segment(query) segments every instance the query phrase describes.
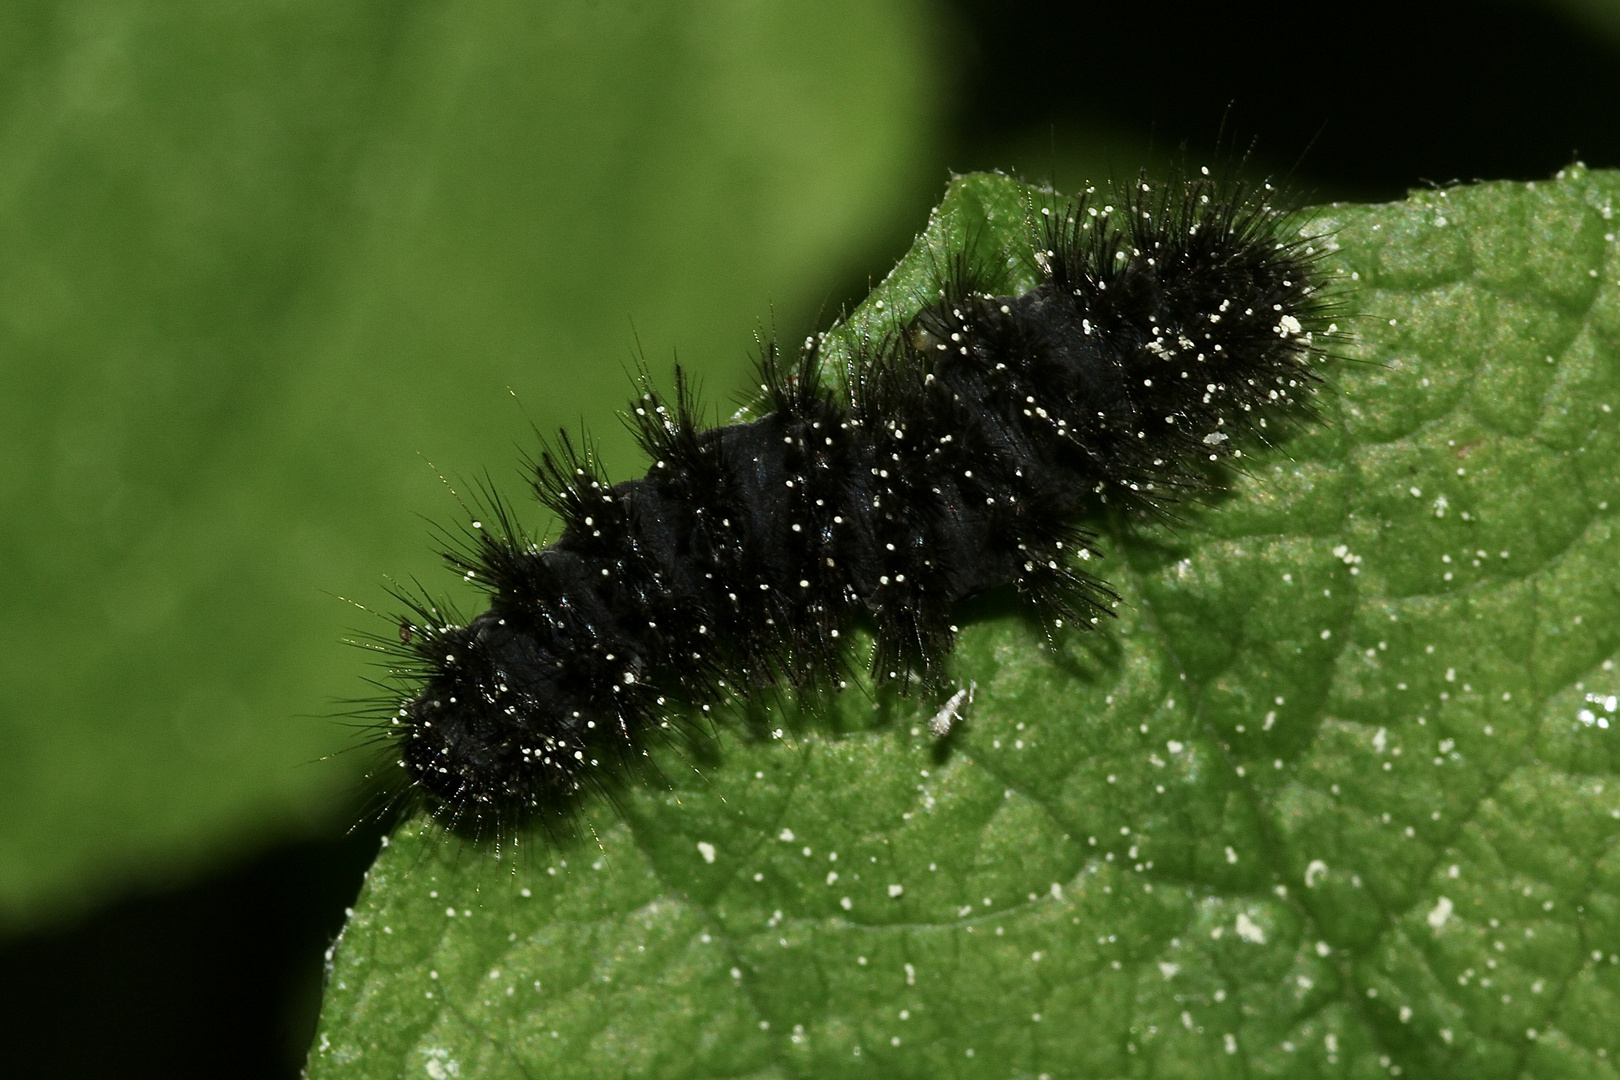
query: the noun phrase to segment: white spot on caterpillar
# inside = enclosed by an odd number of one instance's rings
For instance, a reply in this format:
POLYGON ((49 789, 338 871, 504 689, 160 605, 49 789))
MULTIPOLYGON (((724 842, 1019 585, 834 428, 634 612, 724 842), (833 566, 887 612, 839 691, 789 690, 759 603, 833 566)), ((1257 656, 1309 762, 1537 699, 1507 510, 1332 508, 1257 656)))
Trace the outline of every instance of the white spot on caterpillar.
POLYGON ((716 847, 711 843, 704 841, 699 841, 696 846, 702 858, 706 864, 714 864, 716 857, 716 847))

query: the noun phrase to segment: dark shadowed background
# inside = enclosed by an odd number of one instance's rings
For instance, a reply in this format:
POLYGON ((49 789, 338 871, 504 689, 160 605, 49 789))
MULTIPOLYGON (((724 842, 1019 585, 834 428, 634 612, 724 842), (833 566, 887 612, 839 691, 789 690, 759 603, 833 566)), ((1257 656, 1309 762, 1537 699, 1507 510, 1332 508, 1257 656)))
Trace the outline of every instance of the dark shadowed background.
POLYGON ((1002 167, 1066 187, 1161 165, 1184 145, 1195 162, 1234 144, 1310 199, 1388 200, 1421 183, 1545 177, 1573 159, 1620 167, 1620 6, 1603 0, 1554 3, 1122 4, 854 0, 811 5, 395 2, 217 4, 12 0, 0 9, 0 770, 0 1073, 47 1076, 296 1076, 319 1005, 321 962, 376 848, 382 827, 362 823, 369 758, 330 714, 364 691, 366 656, 338 643, 349 630, 388 626, 338 598, 386 608, 385 576, 441 582, 423 520, 459 513, 428 461, 459 487, 485 470, 510 491, 528 427, 589 426, 616 477, 640 467, 614 416, 638 344, 657 377, 679 356, 727 410, 761 325, 791 340, 826 323, 900 255, 952 171, 1002 167))

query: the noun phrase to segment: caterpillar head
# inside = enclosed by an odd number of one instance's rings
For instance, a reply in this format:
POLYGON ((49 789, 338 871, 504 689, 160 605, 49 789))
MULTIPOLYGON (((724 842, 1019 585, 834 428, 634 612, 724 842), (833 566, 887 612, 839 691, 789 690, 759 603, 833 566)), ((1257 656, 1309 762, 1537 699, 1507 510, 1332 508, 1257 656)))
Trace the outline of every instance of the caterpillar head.
POLYGON ((402 710, 401 763, 418 786, 441 805, 451 820, 516 819, 537 806, 562 806, 578 791, 600 755, 593 745, 598 724, 588 719, 588 705, 567 692, 556 652, 497 612, 486 612, 465 626, 434 630, 412 647, 429 674, 419 692, 402 710))

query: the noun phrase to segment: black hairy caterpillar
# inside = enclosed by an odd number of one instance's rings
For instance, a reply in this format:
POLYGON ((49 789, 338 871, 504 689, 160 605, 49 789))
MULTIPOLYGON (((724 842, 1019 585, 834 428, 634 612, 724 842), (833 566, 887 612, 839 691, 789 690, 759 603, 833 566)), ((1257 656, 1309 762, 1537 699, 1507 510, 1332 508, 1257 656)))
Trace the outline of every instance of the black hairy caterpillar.
POLYGON ((1157 190, 1140 178, 1113 208, 1093 198, 1030 213, 1037 286, 1005 294, 958 258, 922 311, 858 342, 835 389, 824 379, 824 334, 789 359, 767 344, 759 362, 764 395, 751 421, 705 430, 679 371, 672 400, 644 385, 630 420, 653 465, 646 477, 611 485, 565 435, 534 464, 533 490, 565 523, 560 538, 544 549, 527 538, 498 498, 448 561, 490 592, 490 609, 462 625, 432 601, 413 599, 392 651, 409 696, 390 700, 385 731, 414 785, 451 824, 566 816, 580 791, 609 788, 672 723, 673 701, 709 707, 758 686, 827 687, 845 667, 847 631, 860 620, 874 632, 873 674, 879 681, 939 693, 956 631, 951 611, 962 600, 1012 583, 1054 623, 1096 624, 1114 599, 1106 584, 1079 568, 1099 554, 1077 520, 1099 499, 1148 513, 1207 486, 1207 463, 1231 457, 1275 415, 1307 409, 1328 308, 1307 241, 1282 235, 1287 217, 1257 191, 1217 183, 1204 174, 1157 190))

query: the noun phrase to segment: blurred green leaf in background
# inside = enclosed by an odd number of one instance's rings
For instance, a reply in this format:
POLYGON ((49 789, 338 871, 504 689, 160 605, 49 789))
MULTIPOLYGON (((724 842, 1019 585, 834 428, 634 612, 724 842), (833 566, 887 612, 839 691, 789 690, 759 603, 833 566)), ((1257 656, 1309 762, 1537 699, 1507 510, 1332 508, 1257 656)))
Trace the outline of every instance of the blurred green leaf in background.
POLYGON ((722 388, 736 386, 762 312, 799 331, 836 285, 833 269, 868 251, 908 194, 933 185, 918 164, 936 125, 930 44, 908 2, 798 7, 750 4, 111 4, 10 3, 0 15, 5 113, 0 132, 0 411, 0 539, 6 647, 0 655, 0 927, 60 916, 134 880, 179 874, 237 847, 353 814, 363 754, 317 762, 352 738, 324 715, 334 699, 362 694, 360 657, 336 641, 366 618, 334 597, 378 601, 383 575, 436 574, 420 514, 457 512, 423 457, 454 475, 489 465, 504 480, 527 422, 505 391, 510 386, 542 429, 589 420, 612 464, 634 461, 610 410, 625 396, 636 331, 655 370, 673 355, 722 388))

